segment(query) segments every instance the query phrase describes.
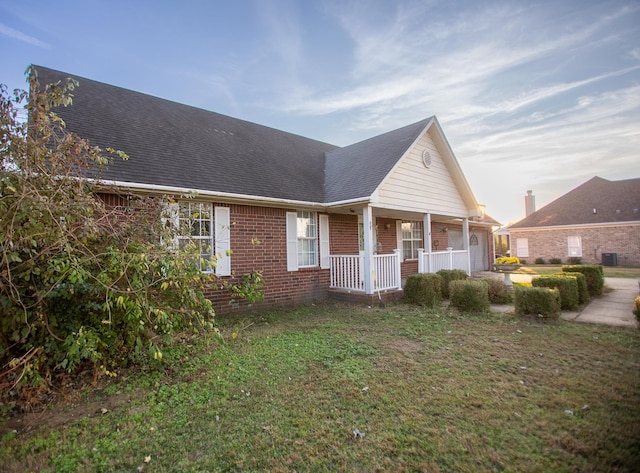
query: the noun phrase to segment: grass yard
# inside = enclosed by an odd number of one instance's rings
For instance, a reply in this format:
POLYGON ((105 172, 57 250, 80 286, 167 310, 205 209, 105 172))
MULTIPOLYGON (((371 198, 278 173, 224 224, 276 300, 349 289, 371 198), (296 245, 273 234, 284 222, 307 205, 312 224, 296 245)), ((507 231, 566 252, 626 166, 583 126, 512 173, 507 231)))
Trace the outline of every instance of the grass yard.
POLYGON ((168 365, 159 373, 125 373, 99 390, 86 389, 82 395, 55 402, 45 411, 3 421, 0 454, 1 471, 102 472, 324 471, 329 472, 419 471, 438 472, 632 472, 640 467, 640 336, 638 331, 562 321, 546 323, 497 314, 465 315, 401 305, 369 308, 343 305, 320 305, 220 321, 225 343, 182 338, 164 357, 168 365))

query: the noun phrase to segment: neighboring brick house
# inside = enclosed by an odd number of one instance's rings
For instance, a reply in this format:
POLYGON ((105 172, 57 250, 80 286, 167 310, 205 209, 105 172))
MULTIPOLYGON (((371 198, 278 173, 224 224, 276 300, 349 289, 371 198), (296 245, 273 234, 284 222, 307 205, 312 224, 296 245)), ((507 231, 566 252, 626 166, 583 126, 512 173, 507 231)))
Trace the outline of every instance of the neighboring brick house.
MULTIPOLYGON (((129 154, 129 161, 116 160, 103 175, 104 198, 112 204, 125 203, 128 195, 171 195, 179 202, 173 209, 175 220, 188 219, 194 223, 193 239, 198 240, 204 261, 203 270, 213 272, 224 278, 236 278, 253 271, 262 271, 265 281, 263 305, 283 305, 324 299, 329 296, 362 295, 367 299, 401 294, 402 280, 410 273, 456 267, 470 272, 490 269, 492 251, 491 227, 498 223, 483 214, 435 116, 343 148, 275 129, 45 68, 34 66, 42 85, 72 77, 80 82, 73 94, 73 106, 57 110, 69 130, 101 147, 113 147, 129 154), (185 194, 196 194, 194 199, 181 199, 185 194)), ((219 311, 229 310, 229 295, 221 290, 208 293, 219 311)))
POLYGON ((518 222, 508 227, 511 245, 511 254, 532 263, 539 257, 548 262, 554 257, 565 263, 572 257, 580 259, 582 263, 628 266, 640 266, 640 178, 615 181, 611 181, 598 177, 593 178, 518 222))

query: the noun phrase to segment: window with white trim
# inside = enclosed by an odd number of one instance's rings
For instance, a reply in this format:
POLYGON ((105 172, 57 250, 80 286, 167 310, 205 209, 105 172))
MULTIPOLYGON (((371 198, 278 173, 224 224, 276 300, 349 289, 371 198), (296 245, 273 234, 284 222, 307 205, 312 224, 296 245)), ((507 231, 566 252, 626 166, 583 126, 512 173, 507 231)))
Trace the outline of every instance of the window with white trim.
POLYGON ((287 271, 296 271, 300 268, 307 267, 315 267, 319 265, 322 270, 330 267, 329 242, 329 216, 324 214, 319 215, 312 211, 286 212, 287 271))
POLYGON ((315 212, 303 211, 297 211, 297 240, 298 262, 298 267, 304 267, 317 266, 318 262, 318 235, 317 216, 315 212))
POLYGON ((567 238, 568 250, 568 257, 582 257, 582 244, 580 236, 570 236, 567 238))
POLYGON ((192 244, 194 253, 197 257, 197 265, 201 271, 209 273, 214 272, 221 277, 231 275, 230 223, 230 209, 226 207, 215 207, 210 203, 187 201, 169 205, 167 220, 176 229, 175 242, 177 248, 185 248, 192 244))
POLYGON ((402 221, 401 226, 402 239, 403 257, 404 260, 409 259, 418 259, 418 249, 424 247, 423 232, 423 222, 417 221, 402 221))
POLYGON ((516 241, 516 255, 514 256, 521 257, 527 257, 529 256, 528 245, 528 238, 517 238, 516 241))

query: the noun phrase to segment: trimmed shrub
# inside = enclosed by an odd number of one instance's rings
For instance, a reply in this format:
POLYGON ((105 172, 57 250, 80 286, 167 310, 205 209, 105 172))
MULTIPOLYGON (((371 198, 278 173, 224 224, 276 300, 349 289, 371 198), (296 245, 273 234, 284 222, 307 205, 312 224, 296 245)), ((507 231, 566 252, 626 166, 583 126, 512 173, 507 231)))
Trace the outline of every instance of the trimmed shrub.
POLYGON ((465 280, 469 277, 466 272, 458 269, 448 270, 443 270, 436 272, 442 279, 442 284, 441 291, 443 299, 449 299, 450 295, 449 285, 451 281, 458 280, 465 280))
POLYGON ((550 258, 549 263, 552 264, 562 264, 562 260, 559 258, 550 258))
POLYGON ((640 296, 637 296, 634 301, 633 309, 633 313, 640 322, 640 296))
POLYGON ((450 292, 450 305, 462 312, 470 313, 477 312, 486 312, 490 308, 488 292, 488 286, 484 281, 474 280, 455 280, 450 282, 449 288, 450 292))
POLYGON ((545 275, 536 277, 532 281, 532 287, 541 287, 554 288, 559 291, 562 310, 575 310, 579 304, 579 296, 577 278, 567 277, 563 275, 554 274, 550 275, 545 275))
POLYGON ((576 278, 577 283, 578 287, 579 300, 579 304, 585 304, 589 302, 590 298, 586 277, 583 273, 577 272, 565 272, 557 274, 566 277, 572 277, 576 278))
POLYGON ((566 265, 562 267, 562 272, 578 272, 585 275, 588 289, 590 296, 597 296, 602 295, 604 287, 604 275, 602 266, 598 265, 566 265))
POLYGON ((535 315, 550 319, 558 319, 561 311, 560 298, 560 294, 558 290, 545 287, 514 287, 515 299, 515 311, 517 315, 535 315))
POLYGON ((488 291, 488 295, 490 303, 497 304, 507 304, 511 302, 512 298, 510 291, 506 285, 503 280, 490 278, 480 280, 487 285, 488 291))
POLYGON ((571 265, 580 265, 581 263, 581 258, 579 257, 569 257, 567 261, 568 264, 571 265))
POLYGON ((542 265, 546 263, 545 262, 544 258, 539 257, 535 259, 535 264, 538 264, 542 265))
POLYGON ((441 286, 442 288, 442 279, 438 274, 428 273, 423 274, 413 274, 408 276, 406 282, 404 289, 404 296, 407 302, 428 307, 434 307, 442 301, 441 286))

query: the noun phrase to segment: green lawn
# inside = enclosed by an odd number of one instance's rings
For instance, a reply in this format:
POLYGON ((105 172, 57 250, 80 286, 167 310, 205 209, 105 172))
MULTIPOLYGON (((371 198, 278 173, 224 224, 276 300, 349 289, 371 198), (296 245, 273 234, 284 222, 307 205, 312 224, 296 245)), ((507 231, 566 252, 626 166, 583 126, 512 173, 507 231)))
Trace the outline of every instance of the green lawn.
POLYGON ((1 471, 100 472, 322 471, 331 472, 418 471, 441 472, 632 472, 640 465, 640 339, 639 331, 561 321, 551 323, 496 314, 465 315, 401 305, 368 308, 343 305, 321 305, 220 321, 225 343, 184 338, 164 354, 168 364, 162 373, 124 373, 100 390, 85 390, 82 396, 52 403, 46 411, 2 423, 1 471))

